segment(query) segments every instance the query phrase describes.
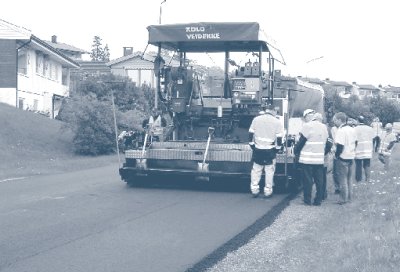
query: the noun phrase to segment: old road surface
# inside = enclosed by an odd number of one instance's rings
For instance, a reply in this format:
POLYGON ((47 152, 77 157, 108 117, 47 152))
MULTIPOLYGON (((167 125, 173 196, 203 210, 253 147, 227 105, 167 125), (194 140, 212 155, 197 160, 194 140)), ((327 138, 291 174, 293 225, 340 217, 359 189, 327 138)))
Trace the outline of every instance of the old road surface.
POLYGON ((286 202, 287 195, 275 195, 271 200, 252 199, 248 191, 248 185, 244 183, 240 185, 220 182, 220 186, 212 186, 204 184, 185 186, 165 181, 164 185, 158 185, 131 187, 120 181, 117 163, 106 167, 62 174, 30 177, 0 181, 0 272, 30 271, 51 272, 73 271, 77 272, 100 271, 138 271, 143 272, 152 271, 197 271, 216 261, 230 250, 245 243, 261 229, 265 227, 271 214, 286 202))

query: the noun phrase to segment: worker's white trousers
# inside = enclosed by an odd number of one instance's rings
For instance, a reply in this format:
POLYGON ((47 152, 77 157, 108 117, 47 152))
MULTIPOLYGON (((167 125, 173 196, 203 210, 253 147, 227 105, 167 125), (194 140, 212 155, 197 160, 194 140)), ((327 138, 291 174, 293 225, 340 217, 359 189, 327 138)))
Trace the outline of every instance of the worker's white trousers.
POLYGON ((253 161, 253 166, 251 172, 251 183, 250 187, 252 194, 258 194, 260 191, 259 185, 262 175, 264 169, 265 172, 265 181, 264 194, 268 196, 268 195, 272 194, 273 180, 275 170, 275 166, 276 160, 273 160, 273 163, 270 165, 260 165, 254 162, 253 161))

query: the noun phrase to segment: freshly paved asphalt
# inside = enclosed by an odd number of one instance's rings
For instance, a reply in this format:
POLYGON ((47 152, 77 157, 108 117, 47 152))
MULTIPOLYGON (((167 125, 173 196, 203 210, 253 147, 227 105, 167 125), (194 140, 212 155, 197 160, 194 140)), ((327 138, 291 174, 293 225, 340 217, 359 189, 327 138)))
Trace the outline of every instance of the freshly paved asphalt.
POLYGON ((284 200, 287 195, 277 195, 268 200, 251 198, 246 184, 221 183, 219 187, 199 183, 195 186, 183 186, 170 181, 165 181, 165 185, 155 185, 136 187, 130 187, 120 181, 117 164, 106 167, 64 174, 31 177, 0 182, 0 272, 37 271, 43 272, 82 271, 116 271, 120 272, 127 271, 173 271, 200 270, 237 245, 234 241, 245 242, 265 225, 260 220, 267 222, 273 213, 273 207, 284 200))

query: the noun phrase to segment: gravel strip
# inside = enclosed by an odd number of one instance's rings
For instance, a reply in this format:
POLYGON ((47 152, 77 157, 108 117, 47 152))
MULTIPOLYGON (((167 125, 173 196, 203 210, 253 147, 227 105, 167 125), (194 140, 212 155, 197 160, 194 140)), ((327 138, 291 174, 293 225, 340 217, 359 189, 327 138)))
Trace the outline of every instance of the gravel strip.
POLYGON ((288 249, 281 248, 288 245, 288 241, 296 239, 297 234, 307 231, 316 219, 324 215, 325 209, 322 208, 324 204, 320 207, 305 206, 302 202, 302 193, 291 202, 291 203, 276 219, 272 225, 262 231, 246 244, 235 251, 228 253, 226 257, 214 266, 205 271, 225 271, 229 272, 236 271, 290 271, 305 260, 297 259, 290 259, 290 264, 287 263, 288 259, 281 253, 288 249))

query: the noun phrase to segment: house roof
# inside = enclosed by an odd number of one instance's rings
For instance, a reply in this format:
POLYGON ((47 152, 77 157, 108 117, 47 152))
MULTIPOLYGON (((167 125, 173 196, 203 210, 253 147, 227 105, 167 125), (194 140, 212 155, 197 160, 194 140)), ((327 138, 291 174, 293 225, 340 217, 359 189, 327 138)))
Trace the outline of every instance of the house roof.
MULTIPOLYGON (((135 53, 124 56, 121 57, 114 60, 109 61, 109 62, 105 65, 110 66, 123 62, 124 62, 128 60, 140 57, 142 57, 142 53, 140 52, 135 52, 135 53)), ((150 56, 151 55, 145 54, 143 55, 143 59, 151 62, 155 62, 154 61, 155 58, 150 56)))
POLYGON ((352 85, 344 81, 337 81, 327 80, 325 81, 328 85, 329 84, 333 86, 337 86, 352 87, 352 85))
MULTIPOLYGON (((142 59, 142 60, 154 63, 154 61, 156 57, 156 55, 152 55, 151 53, 147 53, 143 54, 142 52, 135 52, 135 53, 120 57, 107 63, 107 66, 111 66, 125 62, 132 59, 142 59)), ((171 64, 169 60, 166 60, 166 65, 171 66, 178 66, 179 64, 180 63, 173 59, 172 60, 171 64)))
POLYGON ((50 41, 43 41, 45 42, 54 48, 58 50, 74 52, 81 53, 89 53, 88 51, 81 49, 78 48, 71 45, 66 44, 64 43, 60 43, 58 42, 54 43, 50 41))
POLYGON ((102 61, 78 61, 78 62, 80 65, 81 70, 90 71, 109 72, 111 71, 110 67, 108 66, 106 62, 102 61))
POLYGON ((379 90, 379 88, 369 84, 364 85, 358 84, 357 85, 360 89, 371 90, 379 90))
POLYGON ((386 92, 399 93, 400 93, 400 87, 390 86, 389 87, 385 87, 383 88, 386 92))
POLYGON ((51 46, 44 41, 37 37, 33 35, 31 35, 30 41, 30 45, 34 48, 41 50, 50 54, 56 59, 64 65, 74 68, 78 68, 79 64, 75 61, 65 55, 55 48, 51 46))
POLYGON ((31 35, 31 31, 25 28, 21 27, 0 19, 0 39, 6 39, 25 40, 29 40, 31 35))
POLYGON ((31 31, 25 28, 21 27, 0 19, 0 39, 10 39, 19 41, 21 48, 28 45, 34 49, 42 51, 50 55, 58 61, 64 65, 70 67, 74 68, 78 68, 79 64, 63 54, 55 48, 51 46, 31 33, 31 31))

